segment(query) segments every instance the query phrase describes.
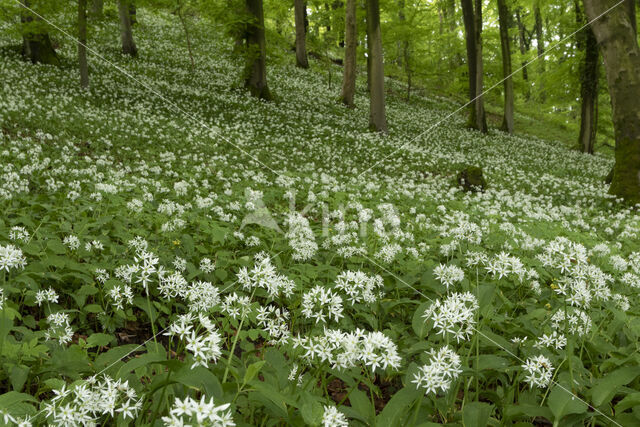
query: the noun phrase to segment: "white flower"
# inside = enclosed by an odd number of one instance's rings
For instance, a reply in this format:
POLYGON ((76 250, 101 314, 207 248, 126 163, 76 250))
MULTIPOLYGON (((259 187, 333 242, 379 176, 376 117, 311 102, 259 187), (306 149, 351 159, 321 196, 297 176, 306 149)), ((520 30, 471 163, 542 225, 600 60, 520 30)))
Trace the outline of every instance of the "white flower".
POLYGON ((450 387, 452 382, 462 373, 460 357, 448 346, 444 346, 436 352, 433 348, 427 353, 430 358, 430 362, 424 365, 419 368, 419 373, 415 374, 412 382, 419 388, 421 387, 426 389, 425 394, 436 393, 440 390, 445 393, 450 387))
POLYGON ((346 427, 349 425, 346 416, 341 412, 334 406, 330 405, 324 407, 324 411, 322 419, 322 423, 323 427, 346 427))
POLYGON ((454 265, 447 265, 441 264, 434 269, 434 276, 444 284, 448 288, 454 284, 461 282, 464 278, 464 271, 460 268, 454 265))
POLYGON ((540 355, 530 358, 528 358, 522 368, 527 374, 525 377, 525 381, 529 384, 531 389, 535 386, 541 388, 547 387, 551 381, 552 375, 554 369, 549 359, 542 355, 540 355))
POLYGON ((0 271, 4 269, 7 273, 12 269, 23 269, 26 265, 26 259, 23 255, 22 251, 18 248, 12 245, 2 246, 0 244, 0 271))

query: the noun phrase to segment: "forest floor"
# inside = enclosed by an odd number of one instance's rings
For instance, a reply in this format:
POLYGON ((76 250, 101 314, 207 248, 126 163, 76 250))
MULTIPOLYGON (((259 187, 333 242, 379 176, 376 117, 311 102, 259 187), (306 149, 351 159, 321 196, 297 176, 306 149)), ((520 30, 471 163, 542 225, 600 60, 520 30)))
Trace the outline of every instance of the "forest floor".
MULTIPOLYGON (((297 70, 289 59, 269 65, 268 82, 277 99, 269 103, 250 98, 240 83, 241 61, 228 50, 228 41, 203 28, 193 31, 196 67, 192 69, 175 17, 150 15, 141 9, 135 35, 141 56, 135 60, 120 55, 115 21, 95 25, 90 44, 105 60, 90 56, 90 89, 79 89, 73 42, 56 34, 63 67, 34 66, 6 50, 0 64, 0 284, 0 413, 14 419, 31 416, 34 424, 86 421, 177 425, 202 416, 231 417, 237 425, 319 425, 323 420, 348 419, 352 425, 546 425, 637 425, 640 420, 640 355, 637 351, 640 334, 640 214, 609 197, 604 179, 613 164, 609 155, 583 155, 560 143, 523 135, 511 136, 492 129, 487 136, 467 130, 457 102, 439 97, 387 98, 388 136, 368 132, 368 99, 360 80, 354 109, 343 108, 315 61, 311 70, 297 70), (481 167, 488 186, 482 192, 464 192, 457 182, 458 172, 469 166, 481 167)), ((0 26, 0 45, 15 45, 17 39, 0 26)))

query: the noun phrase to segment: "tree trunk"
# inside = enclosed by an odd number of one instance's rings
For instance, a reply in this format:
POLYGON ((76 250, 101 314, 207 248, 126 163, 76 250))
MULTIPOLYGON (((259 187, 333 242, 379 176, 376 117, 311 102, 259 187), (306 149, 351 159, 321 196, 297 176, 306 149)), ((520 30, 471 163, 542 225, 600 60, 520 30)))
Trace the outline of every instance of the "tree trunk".
MULTIPOLYGON (((627 11, 629 15, 630 19, 634 32, 637 37, 637 27, 636 6, 636 0, 626 0, 624 7, 626 7, 627 11)), ((640 1, 638 3, 640 6, 640 1)))
POLYGON ((120 31, 122 46, 122 52, 127 55, 137 56, 137 48, 133 38, 131 18, 128 0, 118 0, 118 7, 120 23, 120 31))
POLYGON ((252 18, 252 22, 248 23, 245 36, 247 51, 247 60, 245 70, 245 85, 253 96, 266 100, 271 100, 272 96, 267 85, 266 64, 266 43, 264 25, 263 0, 246 0, 247 11, 252 18))
MULTIPOLYGON (((38 25, 34 26, 33 24, 39 24, 39 18, 35 17, 26 9, 21 16, 23 39, 22 53, 24 58, 29 60, 33 63, 39 63, 60 66, 60 61, 53 47, 49 36, 47 32, 43 32, 42 28, 38 25)), ((23 0, 22 3, 26 8, 30 8, 30 4, 27 0, 23 0)))
MULTIPOLYGON (((521 55, 523 56, 527 53, 529 49, 529 45, 526 40, 526 36, 525 29, 524 25, 520 16, 520 8, 518 8, 515 13, 518 30, 519 47, 521 55)), ((523 80, 528 81, 528 75, 526 63, 526 59, 523 59, 522 64, 523 80)))
MULTIPOLYGON (((578 52, 584 50, 584 56, 581 61, 579 70, 580 74, 581 92, 581 116, 580 131, 578 141, 578 149, 585 153, 593 154, 595 145, 597 128, 598 112, 598 84, 599 52, 597 42, 590 26, 576 34, 576 44, 578 52)), ((583 26, 586 22, 580 6, 579 0, 574 0, 576 16, 576 22, 578 26, 583 26)))
POLYGON ((134 2, 134 0, 129 0, 129 13, 130 17, 131 25, 134 26, 137 24, 137 8, 134 2))
POLYGON ((625 8, 617 7, 612 9, 604 16, 596 20, 597 17, 616 4, 617 0, 584 0, 585 10, 596 38, 603 54, 612 108, 616 144, 614 173, 610 188, 610 193, 631 203, 640 203, 640 113, 640 65, 640 49, 630 17, 625 8))
POLYGON ((190 35, 187 22, 184 16, 182 0, 178 0, 177 13, 185 34, 186 42, 191 64, 192 70, 195 70, 195 62, 193 52, 190 35))
POLYGON ((475 129, 487 134, 488 130, 484 105, 483 86, 483 73, 482 22, 482 0, 475 0, 475 27, 476 61, 476 91, 474 104, 475 104, 476 118, 475 129))
POLYGON ((356 80, 356 60, 357 40, 356 15, 356 0, 346 0, 345 23, 345 55, 343 73, 343 81, 341 97, 342 103, 351 108, 355 107, 354 100, 356 80))
MULTIPOLYGON (((475 98, 476 90, 477 59, 475 37, 475 24, 473 6, 472 0, 461 0, 461 3, 463 15, 463 21, 465 30, 465 34, 468 70, 469 90, 469 99, 472 100, 475 98)), ((474 103, 469 105, 469 115, 468 126, 473 128, 476 121, 476 111, 474 103)))
POLYGON ((87 0, 78 0, 78 53, 80 77, 80 84, 82 88, 88 87, 89 83, 88 67, 86 50, 87 36, 87 0))
POLYGON ((511 134, 514 130, 514 94, 513 81, 511 76, 512 72, 510 39, 509 36, 509 27, 510 13, 505 0, 497 0, 498 8, 501 45, 504 85, 504 114, 501 129, 502 130, 511 134))
POLYGON ((306 8, 306 4, 305 0, 294 0, 295 27, 296 33, 296 40, 295 44, 296 48, 296 65, 301 68, 307 68, 309 67, 306 49, 306 29, 305 24, 306 8))
POLYGON ((104 0, 93 0, 92 4, 91 13, 92 17, 96 19, 102 19, 103 15, 104 4, 104 0))
POLYGON ((370 93, 370 118, 369 123, 370 129, 380 132, 387 132, 387 127, 385 109, 384 74, 383 62, 382 39, 380 25, 380 17, 379 0, 367 0, 367 23, 368 33, 370 37, 369 42, 369 56, 371 60, 370 73, 370 80, 371 84, 370 93))
POLYGON ((536 41, 539 72, 538 82, 539 80, 538 96, 541 102, 545 102, 546 98, 546 92, 545 92, 543 76, 546 68, 544 55, 545 51, 543 29, 543 23, 539 4, 539 0, 535 2, 534 10, 535 26, 534 26, 536 41))
POLYGON ((482 132, 487 132, 486 119, 482 94, 483 86, 482 42, 481 37, 482 27, 481 0, 475 0, 475 9, 474 6, 474 0, 461 0, 465 30, 469 80, 469 117, 467 127, 478 130, 482 132))

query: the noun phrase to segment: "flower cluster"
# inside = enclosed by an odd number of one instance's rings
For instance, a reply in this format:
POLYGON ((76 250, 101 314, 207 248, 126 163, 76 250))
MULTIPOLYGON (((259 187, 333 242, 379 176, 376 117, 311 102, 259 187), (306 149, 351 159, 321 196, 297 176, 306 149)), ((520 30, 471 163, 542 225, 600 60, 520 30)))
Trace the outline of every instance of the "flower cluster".
POLYGON ((453 335, 458 342, 466 339, 473 334, 475 327, 475 312, 478 308, 478 303, 476 297, 468 292, 465 293, 452 293, 443 302, 437 300, 427 308, 423 316, 425 318, 434 321, 434 328, 438 330, 438 333, 444 336, 448 333, 453 335))
POLYGON ((256 263, 250 271, 244 266, 238 271, 237 276, 238 281, 244 289, 249 290, 257 288, 265 289, 270 298, 275 298, 281 294, 287 297, 291 296, 296 286, 294 282, 282 275, 277 274, 275 267, 271 262, 270 257, 263 253, 255 255, 256 263))
POLYGON ((205 427, 230 427, 235 426, 231 413, 228 409, 230 404, 225 404, 216 406, 212 397, 207 401, 204 395, 199 401, 189 397, 182 399, 176 398, 172 406, 169 410, 169 415, 161 418, 165 427, 181 427, 189 425, 194 425, 205 427))
POLYGON ((347 270, 339 274, 336 279, 335 287, 345 293, 352 305, 360 302, 373 303, 383 296, 384 283, 382 277, 378 275, 368 275, 361 271, 351 271, 347 270))
POLYGON ((554 369, 549 359, 542 355, 538 355, 531 358, 528 358, 522 366, 523 370, 526 372, 525 381, 529 384, 531 389, 535 386, 541 388, 547 387, 551 381, 552 375, 554 369))
POLYGON ((425 394, 436 393, 439 391, 445 392, 449 390, 452 382, 456 379, 462 371, 460 357, 449 346, 445 346, 436 351, 433 349, 428 352, 429 359, 429 363, 420 367, 418 373, 414 375, 414 379, 412 383, 416 384, 417 389, 421 387, 426 389, 425 394))
POLYGON ((395 344, 381 332, 367 332, 358 328, 352 332, 346 332, 338 330, 325 329, 324 334, 317 336, 299 336, 292 338, 294 348, 300 347, 304 352, 303 357, 309 364, 325 362, 339 369, 346 369, 361 365, 369 366, 374 372, 377 368, 386 369, 390 367, 395 369, 399 368, 401 359, 399 355, 395 344))
POLYGON ((301 313, 307 318, 315 319, 315 323, 325 323, 328 317, 330 321, 332 317, 337 323, 343 316, 342 298, 328 289, 318 285, 303 294, 302 307, 301 313))

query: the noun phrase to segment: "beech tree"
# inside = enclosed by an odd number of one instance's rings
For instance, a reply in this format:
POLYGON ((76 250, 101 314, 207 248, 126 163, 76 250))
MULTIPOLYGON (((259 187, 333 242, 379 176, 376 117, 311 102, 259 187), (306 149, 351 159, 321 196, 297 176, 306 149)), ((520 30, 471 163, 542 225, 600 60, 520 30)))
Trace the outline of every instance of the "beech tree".
POLYGON ((296 65, 301 68, 308 68, 309 66, 306 48, 306 27, 305 23, 306 11, 306 4, 305 0, 294 0, 295 29, 296 35, 296 40, 295 44, 296 52, 296 65))
POLYGON ((482 0, 461 0, 466 39, 469 82, 469 98, 471 102, 469 110, 469 114, 468 127, 478 130, 484 133, 488 132, 484 103, 482 95, 483 89, 483 71, 482 48, 482 0))
POLYGON ((120 31, 122 47, 122 52, 127 55, 137 56, 137 48, 133 38, 132 24, 130 10, 130 0, 118 0, 118 8, 120 24, 120 31))
POLYGON ((511 16, 506 0, 497 0, 499 20, 499 27, 501 46, 504 86, 504 110, 503 121, 500 129, 509 133, 513 133, 514 129, 514 89, 512 75, 511 51, 509 31, 511 16))
POLYGON ((640 203, 640 114, 640 72, 640 49, 632 16, 625 7, 615 7, 617 0, 584 0, 585 11, 603 55, 613 114, 613 121, 616 145, 615 150, 615 164, 610 189, 611 193, 632 203, 640 203), (607 9, 609 12, 600 17, 607 9))
MULTIPOLYGON (((576 35, 576 47, 581 52, 582 58, 579 66, 581 109, 580 131, 578 139, 578 147, 582 152, 592 154, 594 153, 597 129, 598 113, 597 107, 598 103, 599 53, 597 41, 591 28, 587 27, 581 31, 576 35)), ((587 23, 578 0, 575 1, 576 22, 578 26, 582 26, 587 23)))
POLYGON ((101 19, 103 17, 104 1, 105 0, 93 0, 91 10, 91 16, 97 19, 101 19))
POLYGON ((380 17, 379 0, 367 0, 367 14, 366 18, 367 24, 368 57, 370 61, 370 65, 368 68, 370 87, 370 116, 369 123, 370 129, 380 132, 387 132, 387 126, 385 108, 384 75, 383 61, 382 38, 380 26, 380 17))
POLYGON ((264 24, 263 0, 246 0, 246 7, 251 19, 246 26, 245 34, 246 50, 245 85, 253 96, 266 100, 271 100, 272 96, 267 85, 266 64, 266 44, 264 24))
POLYGON ((354 108, 354 100, 356 80, 356 60, 357 38, 358 37, 356 23, 356 0, 346 0, 345 15, 345 40, 343 70, 343 80, 341 96, 341 101, 350 108, 354 108))

